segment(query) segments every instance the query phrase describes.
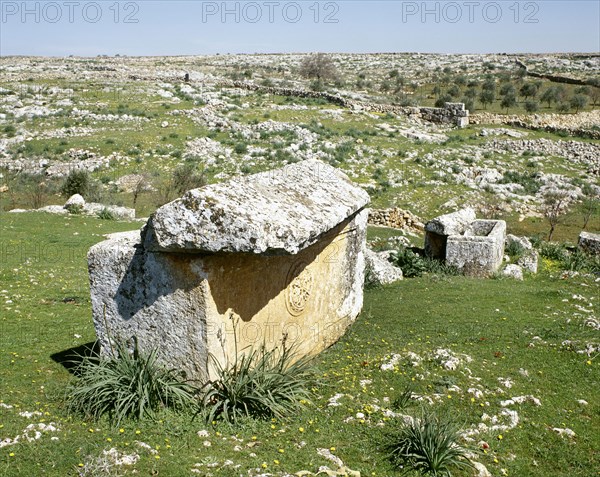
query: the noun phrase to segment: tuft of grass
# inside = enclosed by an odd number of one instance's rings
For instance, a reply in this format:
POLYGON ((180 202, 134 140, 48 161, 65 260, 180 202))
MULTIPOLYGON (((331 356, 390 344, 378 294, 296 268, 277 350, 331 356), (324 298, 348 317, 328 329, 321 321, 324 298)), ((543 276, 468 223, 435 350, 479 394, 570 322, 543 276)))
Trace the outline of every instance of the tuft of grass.
POLYGON ((310 389, 314 379, 314 374, 308 357, 297 358, 292 350, 284 344, 280 347, 268 350, 264 344, 247 352, 237 353, 234 362, 224 367, 212 356, 218 378, 207 382, 203 389, 202 401, 203 406, 200 412, 205 411, 207 422, 219 419, 235 424, 241 418, 282 418, 290 415, 299 409, 302 402, 310 402, 311 393, 310 389))
POLYGON ((146 416, 152 418, 158 409, 169 408, 180 410, 190 408, 195 401, 194 396, 195 389, 175 370, 168 369, 158 363, 156 349, 148 353, 139 350, 136 340, 132 353, 123 343, 117 343, 114 350, 114 356, 84 357, 76 371, 76 376, 69 386, 67 393, 67 402, 69 411, 96 420, 107 414, 112 423, 117 425, 127 418, 141 419, 146 416))
POLYGON ((434 414, 424 414, 419 418, 414 418, 409 422, 403 422, 398 429, 387 436, 388 441, 386 445, 393 464, 399 468, 403 469, 403 473, 415 471, 423 475, 435 477, 450 476, 453 469, 461 469, 473 467, 467 456, 468 450, 459 444, 459 426, 449 418, 441 418, 434 414))
POLYGON ((99 219, 106 220, 116 220, 116 218, 114 214, 106 207, 105 207, 100 211, 99 211, 97 215, 99 219))
POLYGON ((515 241, 511 241, 505 248, 505 253, 511 257, 513 259, 517 259, 521 257, 525 253, 525 249, 519 242, 515 241))

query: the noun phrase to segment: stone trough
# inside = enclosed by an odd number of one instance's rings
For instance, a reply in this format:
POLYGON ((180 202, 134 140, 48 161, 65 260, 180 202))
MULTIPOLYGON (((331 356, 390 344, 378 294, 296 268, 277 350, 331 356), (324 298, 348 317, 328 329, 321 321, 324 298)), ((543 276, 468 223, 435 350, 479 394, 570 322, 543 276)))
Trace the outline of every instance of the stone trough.
POLYGON ((209 354, 224 366, 232 360, 236 351, 264 345, 272 349, 284 340, 295 345, 301 355, 318 353, 338 339, 361 311, 368 195, 337 169, 316 160, 309 160, 272 171, 235 179, 189 191, 182 197, 158 209, 141 231, 113 234, 105 241, 92 247, 88 255, 94 325, 103 353, 110 353, 112 341, 137 342, 141 349, 156 349, 162 362, 173 368, 184 370, 189 378, 202 381, 213 375, 209 354))
POLYGON ((506 222, 501 220, 477 220, 473 209, 467 208, 435 218, 426 224, 425 253, 430 257, 442 260, 448 265, 454 266, 460 270, 466 275, 477 277, 487 277, 498 271, 503 262, 506 231, 506 222))

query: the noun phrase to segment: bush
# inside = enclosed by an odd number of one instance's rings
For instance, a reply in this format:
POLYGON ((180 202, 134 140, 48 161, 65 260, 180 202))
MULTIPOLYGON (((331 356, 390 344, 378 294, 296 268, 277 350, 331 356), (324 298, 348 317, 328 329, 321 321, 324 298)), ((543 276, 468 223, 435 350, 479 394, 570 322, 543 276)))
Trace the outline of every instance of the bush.
POLYGON ((88 171, 82 170, 71 170, 62 185, 60 191, 63 196, 69 197, 75 194, 81 194, 86 200, 94 191, 94 185, 91 177, 88 171))
POLYGON ((153 417, 155 412, 162 408, 184 409, 191 407, 194 400, 194 388, 176 371, 167 369, 158 363, 156 349, 149 353, 140 352, 136 341, 131 353, 124 344, 118 343, 114 350, 115 356, 84 357, 76 372, 77 377, 69 386, 67 400, 69 411, 82 414, 87 418, 98 419, 106 414, 115 425, 129 417, 140 419, 145 416, 153 417))
POLYGON ((106 220, 116 220, 116 219, 115 215, 111 212, 111 210, 106 207, 105 207, 97 214, 99 219, 106 220))
POLYGON ((190 162, 176 168, 173 172, 171 181, 173 189, 179 194, 182 194, 192 189, 201 187, 206 185, 206 179, 203 171, 199 172, 193 162, 190 162))
POLYGON ((426 414, 419 418, 415 418, 409 423, 404 422, 400 424, 400 429, 386 437, 388 441, 386 446, 393 464, 401 468, 405 468, 405 473, 413 470, 423 475, 436 476, 451 476, 451 469, 471 468, 472 464, 467 457, 468 450, 458 444, 459 436, 459 427, 449 419, 442 419, 432 414, 426 414))
POLYGON ((401 269, 404 277, 408 277, 408 278, 421 276, 426 271, 426 267, 423 258, 409 249, 405 248, 401 248, 392 255, 392 262, 401 269))
POLYGON ((409 278, 422 276, 425 273, 429 273, 443 275, 459 275, 460 271, 456 267, 448 265, 443 262, 433 258, 427 257, 422 257, 408 248, 401 247, 392 254, 392 262, 402 270, 404 276, 409 278))
POLYGON ((514 183, 522 186, 525 193, 530 194, 534 194, 538 192, 541 188, 541 184, 539 180, 535 175, 535 173, 521 173, 517 171, 507 171, 503 176, 499 183, 504 184, 514 183))
POLYGON ((561 261, 565 259, 567 254, 566 248, 563 244, 541 241, 538 247, 540 255, 545 258, 552 260, 561 261))
POLYGON ((261 418, 281 418, 291 414, 299 409, 301 401, 310 401, 310 389, 313 379, 313 373, 307 356, 296 360, 291 348, 287 348, 284 342, 280 348, 267 350, 264 344, 259 349, 252 349, 245 353, 236 354, 235 361, 230 365, 224 367, 212 356, 218 378, 205 384, 202 398, 203 408, 200 412, 205 411, 207 423, 221 418, 229 423, 235 423, 242 417, 261 418))
POLYGON ((520 258, 524 253, 525 249, 519 242, 515 241, 511 241, 505 248, 505 253, 511 257, 511 258, 516 259, 520 258))

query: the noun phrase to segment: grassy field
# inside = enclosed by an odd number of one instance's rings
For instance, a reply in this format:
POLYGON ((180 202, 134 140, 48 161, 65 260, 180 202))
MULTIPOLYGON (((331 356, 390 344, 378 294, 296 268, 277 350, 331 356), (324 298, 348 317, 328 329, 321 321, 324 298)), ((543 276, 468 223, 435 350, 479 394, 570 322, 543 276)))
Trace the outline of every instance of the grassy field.
MULTIPOLYGON (((65 351, 94 341, 87 273, 86 251, 107 233, 138 228, 140 223, 105 221, 90 217, 3 213, 0 222, 0 476, 77 476, 87 464, 111 448, 128 455, 140 455, 136 463, 89 475, 286 475, 305 470, 316 473, 322 465, 338 471, 337 465, 323 456, 328 451, 361 476, 397 476, 383 450, 387 432, 397 424, 387 411, 409 385, 423 401, 412 401, 403 412, 417 416, 421 407, 454 417, 464 430, 474 429, 482 422, 491 427, 493 418, 509 429, 483 431, 469 444, 493 476, 595 476, 600 468, 600 363, 597 352, 585 353, 587 346, 599 346, 598 331, 583 325, 586 319, 600 314, 598 277, 563 274, 554 262, 542 260, 539 274, 518 282, 505 279, 476 280, 459 277, 428 276, 366 291, 363 312, 346 336, 316 359, 321 383, 314 388, 315 402, 287 421, 245 421, 236 428, 192 419, 191 415, 162 414, 159 421, 127 421, 118 429, 105 422, 85 422, 66 413, 63 397, 71 376, 62 364, 65 351), (458 359, 456 368, 450 370, 442 356, 452 356, 458 359), (528 396, 522 404, 503 402, 518 396, 528 396), (571 429, 575 436, 561 435, 553 429, 571 429), (380 368, 398 354, 396 365, 380 368), (490 445, 483 453, 480 440, 490 445)), ((389 233, 374 229, 370 237, 389 233)))

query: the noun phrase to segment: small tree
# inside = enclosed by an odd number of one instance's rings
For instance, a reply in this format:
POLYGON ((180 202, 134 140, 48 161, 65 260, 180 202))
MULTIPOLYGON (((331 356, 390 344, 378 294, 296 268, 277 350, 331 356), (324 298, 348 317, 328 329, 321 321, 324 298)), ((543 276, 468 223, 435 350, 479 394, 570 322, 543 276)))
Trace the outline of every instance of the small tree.
POLYGON ((448 94, 444 94, 444 95, 437 99, 435 103, 435 107, 442 108, 440 107, 444 107, 445 103, 450 102, 452 102, 453 98, 448 94))
POLYGON ((484 109, 487 109, 487 105, 493 103, 495 96, 494 91, 493 91, 489 89, 483 89, 479 96, 479 101, 484 105, 484 109))
POLYGON ((538 111, 539 110, 539 106, 538 102, 534 101, 526 101, 525 106, 525 110, 529 113, 534 113, 538 111))
POLYGON ((568 204, 569 196, 568 192, 561 190, 551 190, 544 194, 543 212, 544 216, 548 221, 550 226, 548 237, 548 241, 551 241, 556 227, 561 221, 568 208, 568 204))
POLYGON ((537 94, 538 88, 535 83, 525 83, 520 89, 520 94, 527 99, 530 97, 534 98, 537 94))
POLYGON ((501 101, 501 107, 506 108, 506 112, 508 113, 508 109, 515 106, 516 104, 516 98, 514 94, 515 93, 509 93, 504 95, 501 101))
POLYGON ((473 98, 465 96, 465 97, 461 98, 463 99, 460 101, 464 103, 465 107, 470 113, 474 113, 475 111, 475 103, 473 98))
POLYGON ((516 97, 516 90, 513 84, 509 83, 507 83, 502 86, 500 90, 500 95, 505 96, 511 94, 516 97))
POLYGON ((589 95, 592 103, 595 106, 599 104, 600 102, 600 77, 596 78, 594 78, 589 81, 589 83, 591 86, 589 95))
POLYGON ((147 176, 142 174, 137 178, 132 191, 133 199, 133 208, 135 208, 138 200, 139 196, 150 188, 150 184, 147 176))
POLYGON ((335 81, 338 76, 337 70, 331 58, 327 55, 323 53, 317 53, 306 56, 302 61, 300 67, 300 73, 304 78, 314 79, 319 83, 327 81, 335 81))
POLYGON ((597 190, 588 185, 589 186, 584 186, 583 191, 584 197, 582 202, 583 222, 583 229, 585 230, 589 222, 592 217, 597 215, 600 211, 600 195, 597 190))
POLYGON ((89 197, 92 187, 92 180, 88 171, 84 170, 80 170, 73 169, 69 173, 61 187, 60 191, 63 196, 69 197, 75 194, 79 194, 85 198, 89 197))
POLYGON ((581 94, 577 94, 571 98, 570 103, 571 108, 574 108, 576 113, 578 113, 580 109, 582 109, 586 107, 588 101, 586 96, 585 96, 581 94))
POLYGON ((550 108, 552 103, 556 102, 558 100, 556 88, 552 87, 549 87, 543 92, 540 98, 541 101, 546 103, 548 104, 548 108, 550 108))

